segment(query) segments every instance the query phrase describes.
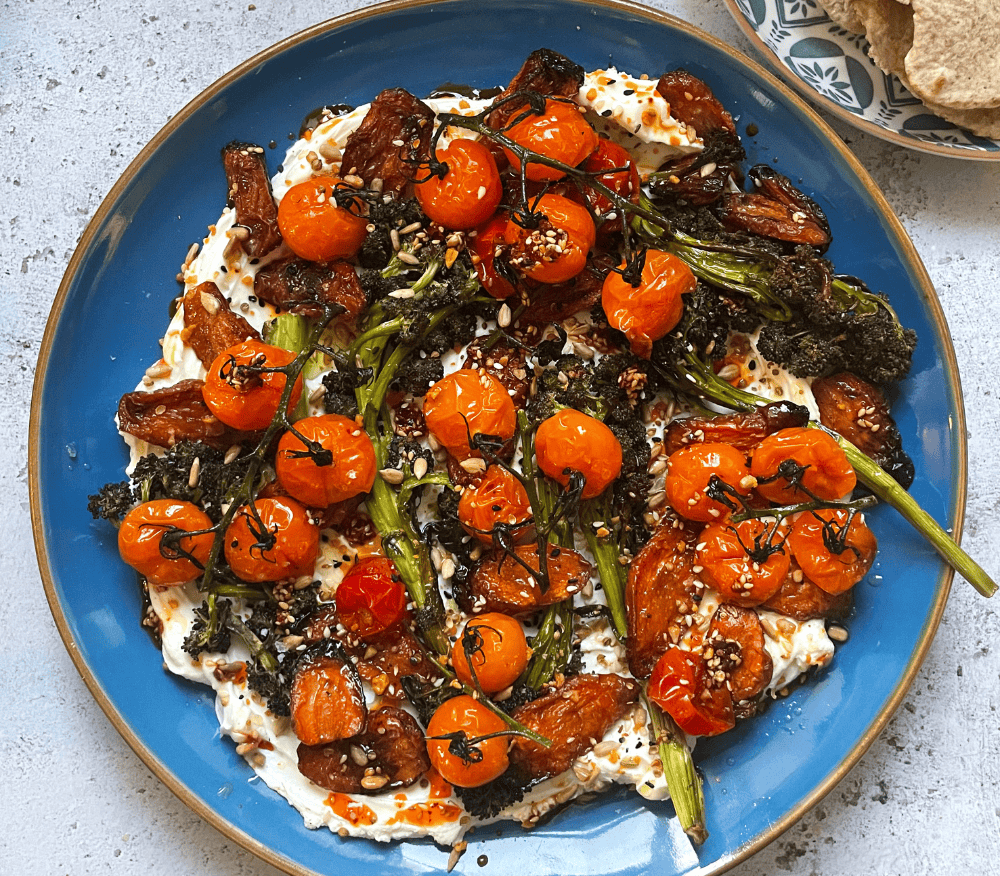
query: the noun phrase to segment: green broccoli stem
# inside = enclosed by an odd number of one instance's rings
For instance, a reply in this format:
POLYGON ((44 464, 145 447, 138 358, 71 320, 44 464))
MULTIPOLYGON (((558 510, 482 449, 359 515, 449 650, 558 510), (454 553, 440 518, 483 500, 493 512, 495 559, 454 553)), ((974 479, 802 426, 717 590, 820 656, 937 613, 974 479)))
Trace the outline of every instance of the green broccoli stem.
POLYGON ((533 690, 538 690, 567 668, 570 653, 573 627, 572 601, 567 599, 548 607, 539 626, 538 631, 532 643, 532 659, 523 677, 525 684, 533 690))
POLYGON ((625 596, 627 573, 620 561, 621 553, 614 527, 609 523, 614 514, 608 497, 600 497, 582 502, 580 515, 583 532, 591 553, 594 558, 616 635, 623 641, 627 638, 627 614, 625 596), (594 526, 601 522, 603 529, 594 526))
POLYGON ((642 696, 650 722, 652 732, 651 737, 656 743, 664 775, 677 816, 683 830, 694 843, 702 844, 709 838, 705 822, 705 801, 701 782, 695 769, 693 759, 682 733, 670 717, 664 713, 650 699, 644 689, 642 696))
MULTIPOLYGON (((281 313, 265 326, 264 338, 265 342, 292 352, 299 353, 306 349, 310 341, 309 323, 306 317, 291 313, 281 313)), ((294 421, 305 418, 308 414, 308 400, 304 392, 300 397, 291 418, 294 421)))
MULTIPOLYGON (((921 508, 918 502, 885 471, 847 439, 827 429, 815 421, 810 421, 808 426, 826 431, 833 436, 844 450, 860 481, 880 499, 895 508, 931 545, 948 564, 963 577, 983 596, 991 598, 997 590, 997 584, 980 565, 967 554, 933 517, 921 508)), ((717 377, 712 369, 690 352, 683 364, 677 363, 691 381, 687 391, 695 389, 705 397, 736 410, 749 411, 769 400, 749 392, 735 388, 717 377)), ((679 384, 686 385, 682 379, 679 384)))
POLYGON ((234 613, 230 612, 226 622, 232 632, 242 640, 250 652, 252 657, 268 672, 273 673, 279 668, 276 657, 270 652, 239 616, 234 613))

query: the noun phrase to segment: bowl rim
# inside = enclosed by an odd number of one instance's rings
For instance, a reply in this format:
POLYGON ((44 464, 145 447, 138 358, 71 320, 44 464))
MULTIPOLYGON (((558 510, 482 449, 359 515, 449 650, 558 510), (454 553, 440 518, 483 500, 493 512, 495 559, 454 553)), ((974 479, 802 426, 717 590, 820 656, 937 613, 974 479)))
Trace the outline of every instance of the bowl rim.
POLYGON ((849 111, 807 84, 784 65, 775 52, 760 36, 747 19, 737 0, 724 0, 735 22, 744 34, 764 57, 767 63, 788 83, 809 101, 817 103, 821 108, 856 129, 888 142, 916 151, 969 161, 1000 161, 1000 149, 993 151, 953 146, 905 136, 854 114, 849 111))
MULTIPOLYGON (((99 229, 129 183, 140 172, 153 154, 190 115, 261 63, 324 33, 392 12, 430 6, 445 7, 468 0, 387 0, 325 20, 292 34, 252 56, 209 85, 177 112, 137 154, 107 193, 78 241, 50 309, 38 355, 30 408, 28 446, 30 512, 37 561, 49 607, 70 658, 97 704, 134 753, 186 806, 221 833, 262 860, 294 876, 318 876, 316 872, 274 850, 220 815, 197 795, 144 742, 119 713, 77 645, 58 597, 46 541, 39 480, 42 442, 42 398, 56 331, 62 317, 69 291, 99 229)), ((954 493, 949 524, 956 540, 960 541, 964 521, 967 487, 967 441, 965 412, 955 352, 942 307, 927 271, 904 227, 867 171, 838 135, 805 100, 757 62, 702 29, 675 16, 630 0, 561 0, 578 6, 595 6, 639 16, 685 33, 738 60, 749 72, 780 93, 796 110, 807 114, 859 180, 901 245, 900 256, 912 269, 940 346, 947 391, 954 402, 952 488, 954 493)), ((876 719, 859 738, 849 755, 798 803, 765 830, 724 857, 697 871, 702 875, 722 873, 769 845, 826 796, 861 758, 901 704, 927 654, 941 620, 955 571, 944 563, 937 585, 936 596, 920 638, 891 696, 876 719)))

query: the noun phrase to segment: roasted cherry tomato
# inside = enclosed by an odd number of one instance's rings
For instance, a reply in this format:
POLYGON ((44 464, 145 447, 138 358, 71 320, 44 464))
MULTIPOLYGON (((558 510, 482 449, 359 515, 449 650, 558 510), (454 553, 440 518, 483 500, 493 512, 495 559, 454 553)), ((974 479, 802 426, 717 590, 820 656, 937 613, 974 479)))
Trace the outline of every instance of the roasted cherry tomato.
POLYGON ((810 500, 810 496, 783 476, 769 483, 760 483, 777 475, 781 464, 790 460, 803 468, 800 484, 817 498, 829 500, 838 499, 850 493, 856 485, 856 475, 843 450, 832 436, 819 429, 796 427, 781 430, 763 439, 753 450, 750 468, 751 473, 758 481, 757 492, 769 501, 778 504, 791 504, 810 500))
POLYGON ((601 421, 573 409, 566 408, 545 420, 538 426, 535 436, 535 454, 539 467, 544 473, 564 486, 568 484, 571 471, 581 472, 586 480, 582 494, 583 499, 593 498, 601 494, 620 475, 623 459, 621 445, 611 430, 601 421))
MULTIPOLYGON (((713 475, 737 493, 745 497, 752 490, 747 482, 750 474, 743 453, 730 445, 718 443, 690 444, 674 452, 668 459, 665 487, 668 502, 681 516, 691 520, 706 522, 722 519, 733 510, 723 502, 709 496, 707 492, 713 475)), ((738 506, 738 500, 730 497, 729 501, 738 506)))
POLYGON ((467 487, 463 492, 458 505, 458 518, 464 529, 482 542, 489 544, 493 542, 492 532, 495 524, 500 523, 510 526, 516 540, 519 535, 525 535, 530 527, 523 525, 531 519, 532 513, 529 499, 523 484, 503 466, 491 465, 477 484, 467 487))
POLYGON ((877 539, 859 515, 855 515, 848 526, 849 512, 832 509, 825 509, 799 515, 794 522, 788 540, 792 553, 806 577, 824 591, 832 595, 843 593, 859 582, 870 569, 877 551, 877 539))
POLYGON ((686 734, 697 736, 713 736, 732 729, 735 725, 732 697, 724 682, 718 685, 714 683, 702 657, 691 652, 672 646, 661 656, 654 668, 648 684, 647 693, 650 699, 662 708, 686 734))
POLYGON ((309 454, 307 447, 297 435, 290 431, 284 433, 279 443, 275 464, 278 481, 290 495, 307 506, 322 508, 370 491, 374 481, 377 465, 373 445, 365 430, 353 420, 336 414, 305 418, 295 423, 295 429, 305 438, 321 445, 319 461, 309 454))
POLYGON ((305 508, 292 498, 258 498, 254 503, 260 520, 255 518, 249 506, 244 506, 239 509, 226 531, 224 545, 226 559, 235 574, 242 580, 255 583, 277 581, 312 573, 319 550, 319 528, 311 522, 305 508))
POLYGON ((536 201, 532 201, 533 212, 543 217, 538 227, 533 229, 523 228, 514 218, 509 219, 504 234, 504 239, 511 247, 509 263, 518 271, 531 279, 544 284, 556 284, 570 280, 582 271, 596 239, 596 231, 593 220, 586 208, 558 194, 546 193, 536 201))
POLYGON ((487 292, 496 299, 503 300, 514 294, 514 288, 508 280, 497 273, 495 262, 497 245, 504 243, 504 236, 508 221, 507 215, 501 213, 496 215, 478 229, 477 235, 471 242, 473 252, 477 258, 475 262, 476 273, 480 283, 487 292))
POLYGON ((284 240, 298 257, 311 261, 323 262, 353 257, 361 247, 367 234, 368 219, 356 214, 358 201, 349 201, 349 207, 339 206, 333 193, 344 186, 338 178, 330 176, 317 176, 289 188, 279 203, 277 221, 284 240))
POLYGON ((504 441, 513 437, 516 426, 516 410, 507 391, 499 380, 485 371, 470 369, 461 369, 436 382, 427 392, 424 402, 424 416, 427 427, 441 445, 460 460, 479 455, 470 445, 470 438, 478 434, 497 436, 504 441))
MULTIPOLYGON (((209 366, 202 392, 205 403, 220 421, 236 429, 251 431, 265 429, 271 422, 277 412, 286 383, 286 375, 279 372, 258 372, 256 368, 276 368, 290 364, 296 357, 296 353, 252 339, 223 351, 209 366)), ((302 391, 301 377, 297 377, 286 408, 290 412, 296 406, 302 391)))
MULTIPOLYGON (((514 111, 515 118, 526 112, 527 116, 515 124, 506 131, 507 136, 516 143, 544 157, 557 160, 575 168, 598 147, 598 137, 575 103, 564 100, 550 98, 545 101, 544 111, 540 115, 532 113, 528 107, 514 111)), ((529 161, 524 171, 528 179, 538 181, 553 181, 565 177, 565 171, 529 161)), ((520 168, 521 162, 513 152, 505 147, 504 151, 513 168, 520 168)))
POLYGON ((493 155, 483 142, 461 138, 452 141, 448 146, 436 153, 437 161, 445 166, 444 176, 438 176, 429 163, 420 165, 416 177, 415 195, 425 214, 434 222, 450 230, 469 230, 489 219, 497 209, 502 196, 502 185, 493 155))
POLYGON ((526 638, 520 623, 510 615, 495 612, 478 615, 469 621, 452 647, 451 658, 456 676, 466 684, 474 686, 472 670, 482 691, 488 694, 495 694, 506 689, 519 677, 527 665, 529 654, 526 638))
MULTIPOLYGON (((624 333, 629 341, 633 352, 648 359, 652 351, 652 342, 664 336, 678 324, 683 312, 683 301, 681 295, 695 291, 697 281, 688 265, 672 253, 647 249, 638 287, 634 286, 615 270, 608 273, 602 288, 602 306, 611 326, 624 333)), ((623 261, 622 270, 627 266, 623 261)))
POLYGON ((179 531, 198 532, 212 528, 212 521, 201 509, 189 502, 170 499, 160 499, 147 502, 131 510, 124 518, 118 532, 118 545, 121 558, 147 579, 150 584, 161 586, 181 584, 196 578, 203 570, 212 548, 214 537, 211 531, 196 535, 181 535, 179 531), (164 545, 164 536, 170 534, 164 545))
POLYGON ((347 630, 363 639, 371 638, 409 618, 408 593, 392 561, 384 557, 371 557, 358 561, 345 576, 336 591, 335 601, 338 618, 347 630))
POLYGON ((458 787, 477 787, 502 775, 507 769, 509 736, 503 735, 477 741, 482 736, 502 732, 508 729, 504 721, 480 702, 467 695, 460 695, 446 700, 434 713, 427 727, 427 751, 432 765, 444 780, 458 787), (433 739, 448 734, 459 734, 457 739, 433 739))
POLYGON ((746 607, 756 606, 766 601, 779 590, 789 571, 791 551, 783 544, 787 526, 779 526, 776 532, 773 520, 749 519, 734 525, 727 523, 711 523, 700 534, 696 554, 705 582, 718 591, 723 602, 746 607))
MULTIPOLYGON (((583 169, 589 172, 609 171, 615 168, 627 168, 613 173, 601 173, 596 177, 597 181, 629 201, 638 202, 640 191, 640 178, 638 170, 628 150, 604 137, 599 137, 598 146, 583 164, 583 169)), ((587 190, 587 197, 595 212, 600 215, 613 211, 614 205, 606 196, 595 190, 587 190)))

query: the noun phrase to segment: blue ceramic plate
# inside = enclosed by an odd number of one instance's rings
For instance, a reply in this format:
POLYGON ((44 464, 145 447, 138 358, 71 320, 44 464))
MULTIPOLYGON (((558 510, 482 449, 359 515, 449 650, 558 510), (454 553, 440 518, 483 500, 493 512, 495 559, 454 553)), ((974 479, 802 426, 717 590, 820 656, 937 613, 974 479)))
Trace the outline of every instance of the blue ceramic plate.
MULTIPOLYGON (((873 183, 832 131, 788 89, 758 66, 687 24, 635 5, 542 0, 513 5, 492 0, 382 5, 317 26, 247 61, 184 108, 137 158, 101 205, 71 261, 51 314, 38 364, 29 440, 32 504, 39 564, 56 622, 75 663, 110 720, 150 768, 193 809, 241 845, 290 873, 356 874, 364 866, 386 875, 443 872, 448 855, 428 841, 387 846, 306 830, 297 812, 256 780, 230 742, 219 738, 210 692, 168 675, 139 622, 141 603, 133 574, 119 562, 113 529, 89 519, 86 496, 122 476, 126 453, 111 421, 119 398, 157 357, 178 267, 188 248, 219 215, 227 194, 219 148, 232 139, 284 143, 306 113, 322 103, 363 103, 385 86, 404 85, 419 96, 450 80, 486 87, 507 82, 530 50, 546 45, 593 69, 611 63, 636 74, 682 66, 706 80, 738 120, 752 162, 772 163, 815 198, 829 215, 836 236, 830 254, 842 271, 863 277, 876 289, 888 291, 901 315, 922 337, 911 374, 893 408, 918 471, 914 495, 943 525, 960 529, 965 487, 964 420, 953 352, 938 301, 912 245, 873 183), (383 61, 406 57, 405 73, 383 61)), ((455 872, 478 874, 477 855, 488 854, 491 874, 719 873, 775 838, 827 792, 854 764, 901 700, 931 642, 952 578, 929 548, 887 508, 872 514, 881 543, 879 564, 859 590, 850 639, 827 671, 738 730, 698 747, 697 760, 704 773, 710 839, 696 851, 679 831, 670 804, 650 804, 622 791, 566 810, 530 834, 510 825, 475 833, 455 872)), ((267 153, 272 171, 283 153, 267 153)))
POLYGON ((831 20, 818 0, 726 0, 729 9, 737 23, 774 68, 799 91, 845 121, 870 134, 916 150, 975 160, 1000 160, 1000 141, 977 136, 935 115, 901 84, 896 76, 883 73, 867 54, 868 43, 864 37, 847 31, 831 20))

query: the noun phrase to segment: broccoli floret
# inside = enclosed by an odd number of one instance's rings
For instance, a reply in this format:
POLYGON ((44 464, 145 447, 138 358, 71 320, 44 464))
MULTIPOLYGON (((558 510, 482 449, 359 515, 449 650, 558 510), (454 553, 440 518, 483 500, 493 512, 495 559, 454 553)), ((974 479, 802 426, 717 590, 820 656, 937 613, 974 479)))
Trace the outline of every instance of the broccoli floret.
POLYGON ((194 612, 196 618, 183 644, 183 650, 195 659, 204 652, 215 653, 225 653, 231 647, 231 634, 228 626, 231 604, 230 600, 219 600, 216 604, 216 618, 213 624, 210 618, 210 609, 206 599, 194 612))
POLYGON ((369 212, 367 217, 374 230, 368 233, 358 255, 358 259, 363 268, 382 269, 389 263, 395 251, 390 234, 390 229, 398 230, 418 221, 423 222, 427 221, 415 199, 399 200, 392 199, 387 202, 383 200, 370 205, 369 212))
POLYGON ((762 355, 770 361, 780 364, 799 377, 826 376, 841 371, 849 371, 875 384, 885 384, 903 379, 909 371, 917 336, 911 329, 902 329, 889 311, 881 308, 871 313, 850 317, 838 325, 818 326, 800 318, 787 323, 770 323, 761 331, 757 346, 762 355))
POLYGON ((89 496, 88 509, 94 519, 103 519, 118 522, 127 514, 136 501, 132 485, 129 481, 105 484, 97 494, 89 496))
POLYGON ((398 371, 395 379, 390 386, 393 391, 407 392, 415 396, 422 396, 426 394, 431 385, 442 379, 444 375, 443 365, 440 357, 422 356, 415 352, 405 360, 398 371))
POLYGON ((494 817, 507 807, 521 801, 533 782, 524 770, 516 765, 512 765, 498 778, 474 788, 462 788, 455 785, 454 789, 462 801, 464 807, 472 816, 486 819, 494 817))
POLYGON ((336 413, 351 419, 357 416, 358 410, 355 390, 371 382, 373 374, 372 369, 346 367, 341 370, 331 371, 325 374, 322 380, 325 389, 324 400, 324 409, 326 413, 336 413))

